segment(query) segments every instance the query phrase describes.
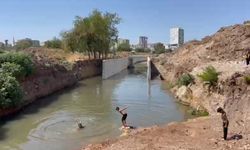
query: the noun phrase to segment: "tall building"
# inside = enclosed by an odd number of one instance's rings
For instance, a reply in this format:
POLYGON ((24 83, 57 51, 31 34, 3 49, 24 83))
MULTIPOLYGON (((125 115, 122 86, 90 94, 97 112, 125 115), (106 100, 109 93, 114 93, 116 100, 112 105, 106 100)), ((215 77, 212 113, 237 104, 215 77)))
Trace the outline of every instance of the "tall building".
POLYGON ((13 39, 13 46, 17 45, 16 44, 14 36, 13 39))
POLYGON ((145 50, 148 46, 148 37, 144 36, 140 36, 139 39, 139 48, 144 48, 145 50))
POLYGON ((172 48, 176 48, 184 44, 184 29, 177 27, 175 28, 171 28, 170 31, 170 47, 172 48))
POLYGON ((9 43, 8 45, 8 40, 5 40, 5 47, 8 47, 9 43))

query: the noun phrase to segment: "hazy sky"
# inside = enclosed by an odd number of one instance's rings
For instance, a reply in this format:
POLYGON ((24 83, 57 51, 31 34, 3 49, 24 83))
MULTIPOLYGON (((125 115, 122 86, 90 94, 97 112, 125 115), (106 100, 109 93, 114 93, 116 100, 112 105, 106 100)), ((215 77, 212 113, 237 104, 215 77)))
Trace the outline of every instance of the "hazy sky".
POLYGON ((185 41, 193 39, 199 39, 207 35, 214 34, 220 27, 240 23, 246 20, 250 20, 250 0, 2 0, 0 4, 0 42, 7 38, 12 42, 13 35, 17 39, 25 38, 27 37, 43 41, 46 40, 51 39, 55 36, 59 37, 60 32, 71 29, 72 27, 72 23, 76 15, 82 16, 86 16, 95 8, 105 12, 105 11, 118 13, 122 20, 121 24, 118 26, 119 30, 119 36, 122 38, 126 38, 130 39, 132 43, 137 43, 139 35, 144 35, 149 37, 149 42, 158 42, 169 43, 169 28, 177 26, 184 28, 185 32, 185 41))

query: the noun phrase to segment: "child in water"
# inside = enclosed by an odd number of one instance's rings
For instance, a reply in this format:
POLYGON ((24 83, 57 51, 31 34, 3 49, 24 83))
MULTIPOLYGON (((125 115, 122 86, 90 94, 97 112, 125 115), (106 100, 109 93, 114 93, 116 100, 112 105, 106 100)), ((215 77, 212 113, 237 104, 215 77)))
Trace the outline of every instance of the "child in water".
POLYGON ((76 120, 77 124, 79 129, 85 128, 85 126, 83 126, 81 121, 80 120, 76 120))
POLYGON ((126 123, 127 113, 122 112, 128 108, 128 107, 125 108, 120 110, 120 108, 118 107, 116 107, 116 111, 117 111, 122 115, 122 119, 121 119, 123 126, 124 127, 128 127, 128 125, 126 123))

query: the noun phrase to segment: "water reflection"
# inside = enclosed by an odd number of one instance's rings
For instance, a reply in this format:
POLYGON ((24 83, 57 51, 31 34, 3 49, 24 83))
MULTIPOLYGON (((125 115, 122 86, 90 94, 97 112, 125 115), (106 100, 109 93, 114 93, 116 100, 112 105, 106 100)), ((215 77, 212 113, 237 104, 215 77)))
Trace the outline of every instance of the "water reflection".
POLYGON ((149 80, 147 82, 148 84, 147 85, 148 89, 147 87, 148 91, 148 99, 150 99, 151 95, 151 81, 149 80))

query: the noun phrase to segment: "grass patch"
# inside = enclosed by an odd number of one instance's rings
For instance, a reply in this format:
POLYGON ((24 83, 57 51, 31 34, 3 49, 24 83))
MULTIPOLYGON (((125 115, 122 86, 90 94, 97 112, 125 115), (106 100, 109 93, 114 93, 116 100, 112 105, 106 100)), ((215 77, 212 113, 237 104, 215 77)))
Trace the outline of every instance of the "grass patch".
POLYGON ((209 85, 210 86, 216 86, 218 81, 218 77, 220 74, 220 73, 216 71, 216 70, 213 66, 210 66, 206 67, 202 73, 197 75, 204 83, 205 84, 209 85))
POLYGON ((208 116, 209 116, 209 113, 207 111, 203 110, 199 110, 191 108, 188 112, 189 113, 193 116, 197 117, 208 116))
POLYGON ((244 78, 246 84, 249 85, 250 85, 250 75, 246 76, 244 78))
POLYGON ((166 88, 169 90, 173 88, 173 86, 174 88, 176 84, 175 84, 171 82, 166 82, 166 88))
POLYGON ((194 77, 190 74, 186 73, 184 74, 178 79, 177 84, 179 87, 182 86, 188 86, 189 84, 193 84, 194 82, 194 77))

